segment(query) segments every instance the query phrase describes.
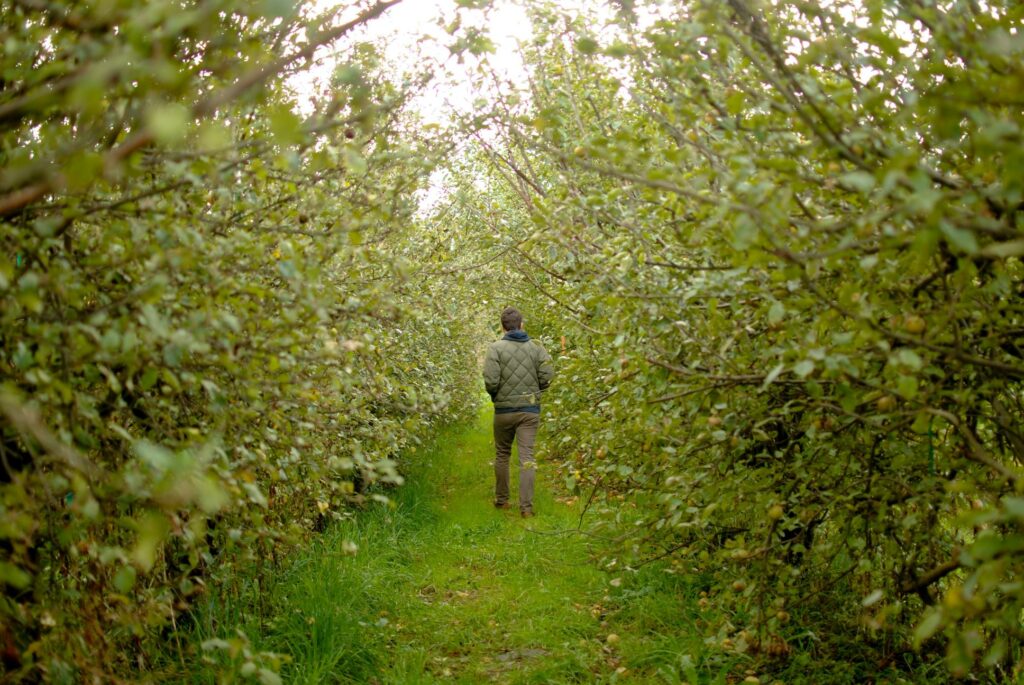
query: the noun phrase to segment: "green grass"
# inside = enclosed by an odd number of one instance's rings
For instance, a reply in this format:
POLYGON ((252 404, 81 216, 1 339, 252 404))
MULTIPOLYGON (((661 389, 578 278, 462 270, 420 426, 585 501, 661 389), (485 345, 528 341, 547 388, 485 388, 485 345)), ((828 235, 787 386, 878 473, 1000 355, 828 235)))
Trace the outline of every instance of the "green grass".
MULTIPOLYGON (((763 684, 855 683, 876 677, 891 683, 942 682, 942 672, 930 673, 919 664, 907 671, 881 674, 867 652, 847 653, 834 640, 815 649, 794 652, 789 659, 765 661, 704 641, 710 625, 722 624, 724 617, 700 606, 700 591, 715 584, 711 576, 666 573, 667 565, 652 564, 633 571, 601 568, 606 542, 576 532, 581 504, 561 498, 541 463, 533 519, 522 520, 517 511, 493 509, 493 450, 489 413, 474 423, 446 428, 424 447, 403 457, 407 484, 392 492, 391 505, 375 505, 334 526, 269 574, 262 582, 240 574, 210 593, 180 635, 185 644, 179 653, 176 639, 168 642, 160 682, 253 682, 262 666, 278 672, 287 683, 371 683, 377 685, 408 685, 434 683, 597 683, 732 684, 757 671, 763 684)), ((277 682, 272 673, 263 673, 263 683, 277 682)))
POLYGON ((700 662, 701 638, 688 632, 685 605, 694 593, 684 582, 653 569, 634 575, 617 588, 608 583, 622 574, 603 573, 593 559, 590 539, 575 532, 581 505, 560 502, 540 465, 534 519, 522 520, 516 510, 493 509, 493 446, 488 414, 474 424, 448 428, 427 446, 405 457, 407 484, 392 493, 393 506, 376 506, 333 528, 272 576, 257 612, 254 589, 217 592, 197 613, 191 642, 194 646, 212 637, 230 639, 238 626, 252 642, 205 652, 220 663, 219 668, 190 657, 187 682, 223 681, 252 655, 269 652, 288 656, 280 674, 288 683, 506 683, 685 682, 700 662), (355 555, 345 553, 349 542, 359 547, 355 555), (611 645, 606 637, 613 632, 621 638, 611 645))

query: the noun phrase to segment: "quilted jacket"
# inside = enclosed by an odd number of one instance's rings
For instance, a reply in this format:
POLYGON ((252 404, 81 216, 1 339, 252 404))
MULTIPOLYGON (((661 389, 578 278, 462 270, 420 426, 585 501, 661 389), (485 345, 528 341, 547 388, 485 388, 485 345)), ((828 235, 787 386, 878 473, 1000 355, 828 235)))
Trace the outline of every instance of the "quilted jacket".
POLYGON ((539 412, 541 394, 549 386, 554 374, 550 356, 539 343, 530 339, 524 331, 516 330, 508 333, 501 339, 491 344, 485 358, 483 373, 486 389, 493 401, 496 413, 518 411, 539 412))

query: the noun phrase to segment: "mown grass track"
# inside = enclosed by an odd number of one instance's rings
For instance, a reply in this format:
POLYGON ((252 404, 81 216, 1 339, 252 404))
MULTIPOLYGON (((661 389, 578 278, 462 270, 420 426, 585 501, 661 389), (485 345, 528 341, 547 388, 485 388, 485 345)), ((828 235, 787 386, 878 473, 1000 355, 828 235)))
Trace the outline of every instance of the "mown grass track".
POLYGON ((611 584, 620 574, 602 571, 593 558, 590 538, 576 532, 582 504, 575 498, 560 498, 540 464, 536 502, 537 517, 523 521, 515 510, 497 511, 491 505, 493 449, 488 414, 475 423, 448 428, 426 446, 406 458, 407 484, 392 493, 392 506, 378 505, 331 529, 274 577, 261 607, 263 618, 222 597, 206 606, 198 622, 203 628, 196 642, 223 635, 236 624, 252 639, 250 650, 275 652, 291 658, 281 671, 286 683, 480 683, 684 682, 698 679, 695 669, 702 646, 698 638, 680 638, 680 630, 696 619, 694 591, 681 579, 654 570, 611 584))

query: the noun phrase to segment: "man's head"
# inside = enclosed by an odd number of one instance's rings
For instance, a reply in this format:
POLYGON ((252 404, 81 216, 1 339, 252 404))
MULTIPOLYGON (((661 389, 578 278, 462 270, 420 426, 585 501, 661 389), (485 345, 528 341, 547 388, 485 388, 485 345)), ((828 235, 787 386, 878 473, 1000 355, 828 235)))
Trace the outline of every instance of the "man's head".
POLYGON ((501 318, 501 324, 504 331, 509 332, 521 329, 523 318, 520 312, 516 309, 512 307, 507 307, 502 311, 501 318))

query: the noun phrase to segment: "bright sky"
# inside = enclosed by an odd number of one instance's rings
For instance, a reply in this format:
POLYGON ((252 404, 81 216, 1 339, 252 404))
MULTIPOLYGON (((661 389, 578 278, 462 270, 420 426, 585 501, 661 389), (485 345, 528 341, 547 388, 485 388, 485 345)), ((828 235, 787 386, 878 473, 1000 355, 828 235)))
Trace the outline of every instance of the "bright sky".
MULTIPOLYGON (((415 104, 428 122, 443 123, 448 119, 446 112, 450 104, 463 111, 471 106, 473 95, 469 72, 476 60, 458 63, 447 48, 456 38, 445 30, 461 15, 463 29, 469 26, 482 28, 489 34, 496 47, 495 54, 488 56, 489 62, 502 72, 512 75, 524 73, 516 52, 517 41, 529 39, 530 25, 524 10, 509 0, 497 0, 489 11, 459 9, 455 0, 404 0, 363 29, 350 35, 348 42, 369 41, 383 47, 385 61, 395 66, 397 72, 406 72, 428 64, 436 79, 430 91, 415 104)), ((328 80, 336 65, 331 58, 293 78, 292 83, 300 93, 316 91, 318 83, 328 80)), ((323 10, 337 4, 337 0, 317 0, 314 7, 323 10)), ((305 97, 299 101, 305 107, 305 97)))
MULTIPOLYGON (((435 76, 432 88, 414 104, 427 122, 444 123, 448 121, 451 107, 463 113, 471 110, 474 98, 478 96, 472 85, 472 73, 479 62, 474 56, 464 52, 461 64, 446 47, 471 27, 482 29, 494 44, 494 53, 486 56, 486 60, 499 76, 518 85, 525 85, 526 75, 518 51, 519 42, 530 40, 532 32, 528 16, 522 5, 529 0, 493 0, 487 10, 470 10, 458 7, 456 0, 402 0, 351 40, 368 40, 384 45, 386 62, 394 65, 399 73, 429 63, 435 76), (452 36, 444 29, 451 24, 461 16, 461 28, 452 36)), ((324 64, 292 81, 301 90, 311 89, 316 81, 328 78, 333 69, 334 64, 324 64)), ((585 9, 595 11, 602 7, 608 12, 606 4, 600 0, 560 0, 556 3, 566 14, 573 15, 585 9)), ((316 7, 324 9, 336 4, 339 0, 317 0, 316 7)))
MULTIPOLYGON (((454 114, 468 114, 475 110, 474 101, 483 95, 474 85, 481 59, 466 52, 454 57, 448 47, 471 28, 481 29, 494 45, 494 52, 482 57, 501 80, 522 88, 526 86, 527 74, 519 54, 519 45, 532 39, 532 28, 525 7, 532 0, 491 0, 486 10, 459 8, 456 0, 403 0, 365 28, 349 36, 346 44, 369 41, 382 47, 385 61, 399 74, 427 67, 434 77, 430 87, 411 104, 425 122, 445 125, 452 122, 454 114), (456 31, 454 23, 458 17, 461 21, 456 31)), ((555 6, 567 16, 574 17, 583 12, 592 17, 599 17, 601 24, 610 23, 615 15, 607 0, 556 0, 555 6)), ((327 82, 337 66, 332 58, 290 80, 300 94, 300 107, 308 102, 301 94, 317 92, 317 82, 327 82)), ((445 172, 438 170, 432 178, 430 187, 420 198, 421 210, 426 213, 444 197, 445 172)), ((315 0, 314 6, 320 11, 339 5, 344 0, 315 0)), ((602 26, 591 26, 599 34, 602 26)))
MULTIPOLYGON (((453 40, 438 23, 449 24, 456 19, 457 8, 454 0, 406 0, 391 10, 374 28, 391 37, 388 42, 387 57, 393 64, 404 65, 426 58, 445 65, 445 69, 435 73, 437 80, 431 94, 417 103, 424 117, 441 122, 445 117, 446 104, 454 106, 461 112, 471 108, 474 95, 468 71, 475 66, 476 59, 467 53, 461 66, 444 46, 453 40), (430 36, 433 40, 416 43, 420 35, 430 36)), ((518 42, 530 40, 531 28, 527 14, 521 7, 508 0, 498 0, 488 12, 461 10, 462 26, 478 27, 486 31, 495 46, 495 52, 487 57, 489 63, 502 75, 518 83, 522 82, 525 76, 522 63, 517 52, 518 42)))

